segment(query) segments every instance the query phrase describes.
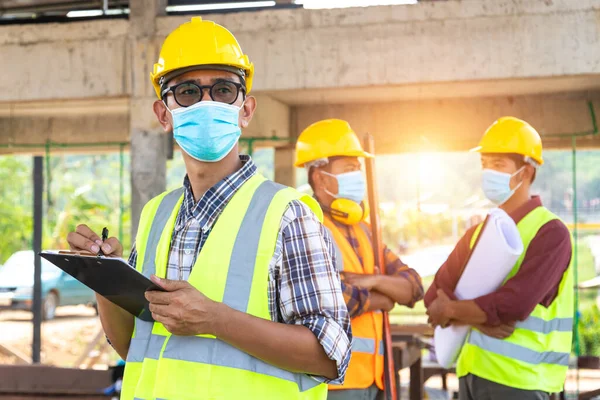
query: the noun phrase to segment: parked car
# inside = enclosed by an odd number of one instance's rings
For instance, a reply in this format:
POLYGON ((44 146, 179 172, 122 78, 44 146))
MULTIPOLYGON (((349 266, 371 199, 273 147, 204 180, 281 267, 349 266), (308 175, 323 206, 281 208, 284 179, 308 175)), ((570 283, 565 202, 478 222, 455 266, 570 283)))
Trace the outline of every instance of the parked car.
MULTIPOLYGON (((96 299, 93 291, 42 257, 41 261, 42 301, 42 318, 49 321, 55 317, 56 308, 62 306, 83 304, 96 307, 96 299)), ((32 250, 15 252, 0 269, 0 309, 31 310, 33 302, 34 264, 34 254, 32 250)))

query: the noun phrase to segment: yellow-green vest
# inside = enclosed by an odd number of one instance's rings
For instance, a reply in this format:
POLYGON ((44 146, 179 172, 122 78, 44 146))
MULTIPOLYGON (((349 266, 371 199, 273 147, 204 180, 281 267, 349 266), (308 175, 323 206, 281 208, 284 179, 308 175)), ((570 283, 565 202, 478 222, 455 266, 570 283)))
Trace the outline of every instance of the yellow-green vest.
MULTIPOLYGON (((309 400, 326 399, 327 387, 306 375, 283 370, 260 360, 210 335, 184 336, 171 335, 162 324, 143 321, 137 317, 127 359, 121 399, 216 400, 245 399, 288 399, 309 400)), ((298 199, 305 202, 322 221, 322 213, 316 201, 295 191, 255 175, 239 189, 229 202, 215 224, 198 256, 188 282, 214 301, 222 302, 235 309, 265 319, 270 319, 268 303, 268 270, 275 248, 282 217, 291 200, 298 199)), ((155 197, 143 208, 136 240, 136 247, 138 252, 137 269, 146 276, 153 274, 165 278, 171 240, 177 215, 183 200, 183 188, 155 197)))
MULTIPOLYGON (((538 304, 526 320, 518 322, 514 333, 504 340, 492 338, 475 329, 472 330, 460 354, 457 365, 457 375, 461 377, 470 374, 507 386, 525 390, 536 390, 553 393, 562 391, 568 368, 572 339, 572 331, 574 308, 573 271, 570 264, 564 274, 559 286, 558 295, 548 308, 538 304)), ((517 225, 525 250, 505 280, 510 279, 519 271, 529 245, 541 227, 547 223, 559 218, 543 207, 538 207, 522 219, 517 225)), ((481 224, 476 231, 471 242, 472 248, 481 229, 481 224)))

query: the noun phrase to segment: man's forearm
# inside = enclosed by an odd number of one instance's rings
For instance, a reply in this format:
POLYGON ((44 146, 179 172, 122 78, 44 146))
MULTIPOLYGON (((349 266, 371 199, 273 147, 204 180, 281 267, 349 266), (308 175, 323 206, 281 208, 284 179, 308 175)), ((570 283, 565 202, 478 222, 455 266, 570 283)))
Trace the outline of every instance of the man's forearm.
POLYGON ((408 305, 413 303, 413 287, 411 282, 406 278, 399 276, 393 276, 379 275, 377 284, 373 287, 374 290, 383 294, 390 298, 396 303, 403 305, 408 305))
POLYGON ((134 320, 133 316, 121 308, 100 295, 96 295, 98 309, 101 322, 106 335, 110 341, 112 346, 122 359, 126 360, 134 325, 134 320))
POLYGON ((245 352, 270 364, 289 371, 304 373, 334 379, 338 376, 336 362, 329 358, 314 334, 306 327, 299 325, 289 325, 259 318, 230 308, 222 304, 221 318, 216 323, 214 328, 215 336, 245 352))
POLYGON ((472 325, 472 326, 485 324, 487 320, 487 315, 473 300, 464 300, 462 301, 453 301, 449 302, 445 312, 446 315, 452 322, 461 324, 472 325))
POLYGON ((367 312, 376 311, 390 311, 394 308, 394 303, 392 299, 385 295, 376 291, 371 291, 369 295, 369 305, 366 310, 367 312))

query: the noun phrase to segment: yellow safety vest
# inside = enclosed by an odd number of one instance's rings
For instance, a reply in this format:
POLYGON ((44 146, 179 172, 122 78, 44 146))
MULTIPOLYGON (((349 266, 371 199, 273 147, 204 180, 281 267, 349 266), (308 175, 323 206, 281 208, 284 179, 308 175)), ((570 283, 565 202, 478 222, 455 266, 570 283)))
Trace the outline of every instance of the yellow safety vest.
MULTIPOLYGON (((504 340, 492 338, 475 329, 472 330, 460 354, 457 365, 457 376, 462 377, 470 373, 482 378, 507 386, 525 390, 536 390, 553 393, 562 391, 567 372, 572 340, 572 331, 574 308, 573 272, 570 263, 560 283, 557 297, 548 308, 538 304, 526 320, 518 322, 514 333, 504 340)), ((506 280, 510 279, 519 271, 529 245, 541 227, 547 223, 559 218, 543 207, 538 207, 521 220, 517 225, 525 250, 509 274, 506 280)), ((471 249, 481 229, 481 224, 475 232, 471 244, 471 249)))
MULTIPOLYGON (((121 399, 216 400, 245 399, 288 399, 309 400, 326 399, 328 387, 306 375, 283 370, 260 360, 210 335, 184 336, 171 335, 162 324, 143 321, 136 318, 125 370, 121 399)), ((188 282, 212 300, 222 302, 235 309, 265 319, 271 319, 268 304, 268 270, 275 248, 282 217, 291 200, 298 199, 304 202, 322 219, 322 213, 316 201, 295 191, 255 175, 242 186, 228 203, 213 228, 198 256, 188 282)), ((136 240, 136 247, 138 252, 137 269, 146 276, 155 275, 165 277, 173 229, 183 198, 183 188, 155 197, 143 208, 136 240)))
MULTIPOLYGON (((364 389, 376 384, 380 389, 384 389, 383 375, 384 363, 384 347, 382 339, 383 325, 383 316, 380 310, 376 312, 367 312, 351 320, 353 337, 351 359, 346 374, 344 385, 330 385, 328 390, 364 389)), ((324 224, 332 233, 338 254, 338 269, 352 273, 375 274, 375 264, 372 244, 368 230, 368 225, 364 222, 347 227, 353 230, 354 235, 358 240, 361 253, 362 265, 355 251, 346 238, 331 219, 327 215, 324 220, 324 224)))

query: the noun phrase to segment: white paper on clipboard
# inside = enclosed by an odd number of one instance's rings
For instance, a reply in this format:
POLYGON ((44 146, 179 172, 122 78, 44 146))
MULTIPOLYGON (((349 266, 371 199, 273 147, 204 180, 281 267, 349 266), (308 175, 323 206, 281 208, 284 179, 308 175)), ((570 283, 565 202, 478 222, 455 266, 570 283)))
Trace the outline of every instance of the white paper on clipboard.
MULTIPOLYGON (((490 211, 487 223, 480 234, 479 240, 456 286, 455 295, 460 300, 470 300, 491 293, 501 286, 524 250, 522 240, 516 225, 510 216, 498 207, 490 211)), ((448 368, 453 365, 457 358, 471 328, 467 326, 453 326, 442 328, 438 326, 435 330, 434 337, 435 352, 438 361, 443 367, 448 368)))

